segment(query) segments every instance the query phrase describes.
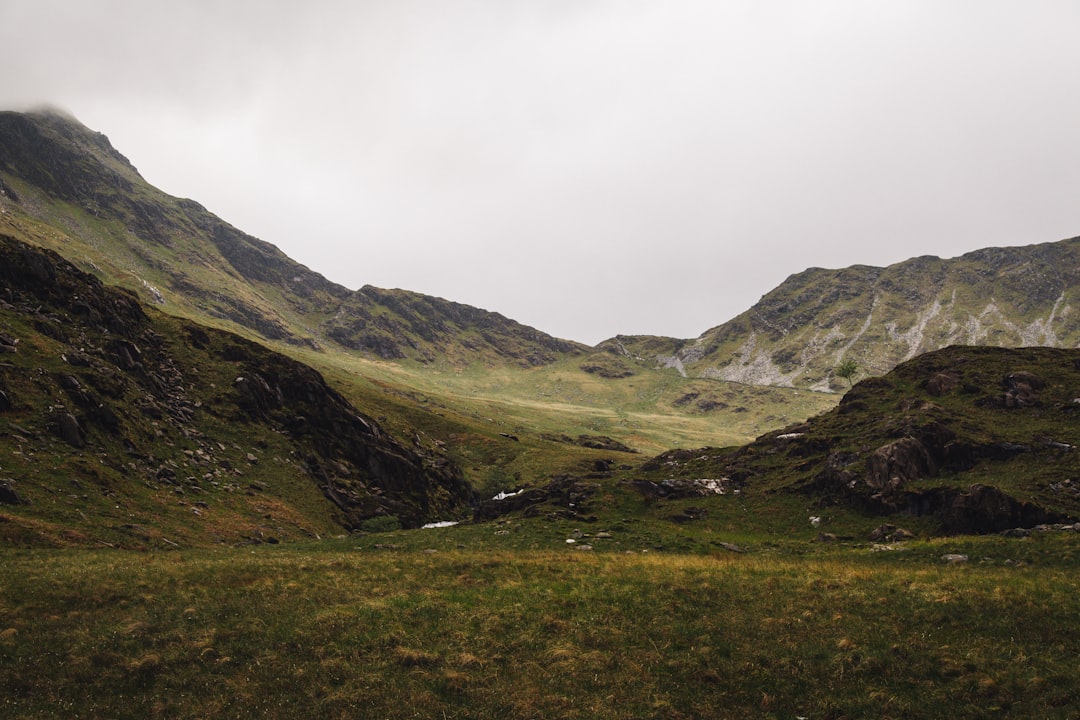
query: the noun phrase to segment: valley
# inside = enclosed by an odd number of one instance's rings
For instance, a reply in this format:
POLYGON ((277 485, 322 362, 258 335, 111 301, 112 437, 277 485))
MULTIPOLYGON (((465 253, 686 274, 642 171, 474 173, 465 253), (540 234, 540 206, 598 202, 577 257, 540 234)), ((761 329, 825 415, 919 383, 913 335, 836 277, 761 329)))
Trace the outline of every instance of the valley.
POLYGON ((8 717, 698 717, 712 715, 767 717, 1068 717, 1080 698, 1073 667, 1080 512, 1080 352, 1076 310, 1080 238, 1019 248, 989 248, 951 260, 917 258, 885 268, 810 269, 794 275, 741 315, 691 339, 618 335, 594 347, 559 339, 493 312, 403 290, 343 288, 214 216, 198 203, 157 191, 103 136, 60 114, 0 113, 0 620, 0 671, 9 690, 0 701, 8 717))

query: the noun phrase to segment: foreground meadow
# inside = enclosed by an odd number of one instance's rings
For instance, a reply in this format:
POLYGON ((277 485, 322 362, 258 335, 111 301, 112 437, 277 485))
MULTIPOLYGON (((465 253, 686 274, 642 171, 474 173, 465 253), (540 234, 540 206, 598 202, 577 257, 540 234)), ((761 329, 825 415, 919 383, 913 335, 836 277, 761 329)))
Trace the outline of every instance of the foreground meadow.
POLYGON ((869 546, 764 550, 714 555, 584 552, 573 549, 503 551, 462 548, 450 532, 423 537, 432 548, 380 542, 378 535, 306 546, 269 546, 160 553, 103 550, 5 551, 0 569, 0 716, 8 718, 414 718, 641 718, 728 717, 805 718, 1070 717, 1080 703, 1075 661, 1080 642, 1080 594, 1076 590, 1076 533, 1012 540, 913 542, 909 549, 885 551, 869 546), (968 563, 947 564, 940 555, 958 549, 970 555, 968 563))

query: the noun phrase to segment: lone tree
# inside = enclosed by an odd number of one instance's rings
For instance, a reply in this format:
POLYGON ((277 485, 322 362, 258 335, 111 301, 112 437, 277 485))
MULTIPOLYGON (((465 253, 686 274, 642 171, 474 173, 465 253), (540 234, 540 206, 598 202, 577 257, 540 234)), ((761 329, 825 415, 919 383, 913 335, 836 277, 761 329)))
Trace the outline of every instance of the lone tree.
POLYGON ((853 360, 848 358, 841 361, 834 371, 835 375, 848 381, 850 389, 853 385, 853 379, 859 369, 857 363, 853 360))

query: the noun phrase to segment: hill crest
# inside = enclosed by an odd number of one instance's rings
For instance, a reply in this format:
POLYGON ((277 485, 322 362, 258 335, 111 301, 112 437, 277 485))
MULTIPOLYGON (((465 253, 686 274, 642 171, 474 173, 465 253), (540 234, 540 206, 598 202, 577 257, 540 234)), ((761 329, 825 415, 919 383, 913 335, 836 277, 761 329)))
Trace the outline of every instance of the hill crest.
POLYGON ((583 346, 558 339, 492 312, 416 293, 367 287, 353 291, 292 260, 275 246, 236 229, 193 201, 170 196, 147 184, 127 159, 113 148, 105 135, 91 131, 72 117, 53 112, 23 113, 1 112, 0 119, 0 230, 74 258, 84 269, 134 291, 148 304, 168 305, 173 312, 218 323, 269 340, 319 349, 327 343, 386 359, 411 358, 425 363, 450 357, 456 362, 510 362, 528 366, 552 361, 557 353, 579 353, 583 346))

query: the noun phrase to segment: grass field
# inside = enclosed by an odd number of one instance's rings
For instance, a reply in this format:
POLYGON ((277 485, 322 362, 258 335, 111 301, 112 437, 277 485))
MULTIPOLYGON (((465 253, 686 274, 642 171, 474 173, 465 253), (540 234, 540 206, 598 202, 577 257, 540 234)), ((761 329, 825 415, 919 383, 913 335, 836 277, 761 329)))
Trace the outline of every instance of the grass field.
POLYGON ((1074 659, 1080 639, 1076 533, 1035 533, 1030 539, 966 538, 915 541, 888 551, 869 544, 768 543, 744 553, 606 552, 600 540, 592 553, 560 540, 566 528, 551 528, 536 551, 498 545, 500 524, 371 534, 320 543, 152 553, 101 550, 5 551, 0 571, 0 715, 11 718, 417 718, 666 718, 723 717, 807 718, 1074 717, 1080 694, 1074 659), (970 561, 951 565, 941 559, 947 553, 965 553, 970 561))

